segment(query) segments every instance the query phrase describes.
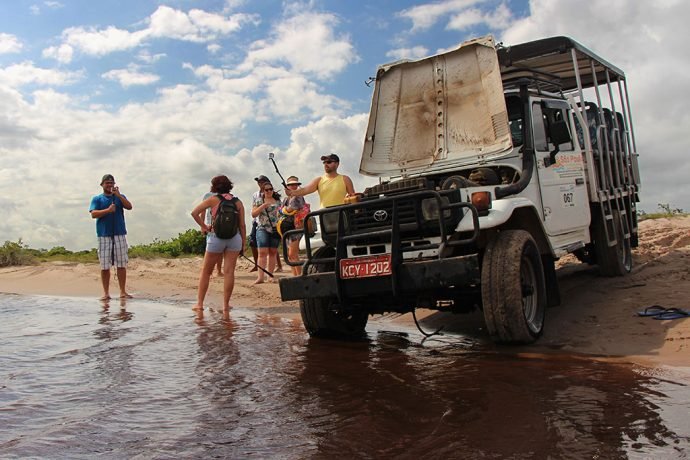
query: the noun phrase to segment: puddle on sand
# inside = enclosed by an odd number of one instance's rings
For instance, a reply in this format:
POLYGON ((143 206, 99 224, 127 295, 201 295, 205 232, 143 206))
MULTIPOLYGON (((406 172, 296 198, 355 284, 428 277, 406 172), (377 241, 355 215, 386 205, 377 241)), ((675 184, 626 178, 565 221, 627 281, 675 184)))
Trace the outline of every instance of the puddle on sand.
POLYGON ((367 341, 347 342, 309 339, 299 322, 238 309, 226 320, 214 312, 199 320, 185 307, 130 300, 124 310, 114 306, 106 310, 89 299, 0 296, 0 386, 0 456, 89 458, 93 456, 163 458, 175 457, 366 458, 681 458, 690 456, 690 429, 686 421, 690 408, 689 376, 677 370, 658 371, 561 355, 520 355, 509 348, 480 344, 459 336, 445 336, 424 341, 416 330, 375 321, 369 325, 367 341))

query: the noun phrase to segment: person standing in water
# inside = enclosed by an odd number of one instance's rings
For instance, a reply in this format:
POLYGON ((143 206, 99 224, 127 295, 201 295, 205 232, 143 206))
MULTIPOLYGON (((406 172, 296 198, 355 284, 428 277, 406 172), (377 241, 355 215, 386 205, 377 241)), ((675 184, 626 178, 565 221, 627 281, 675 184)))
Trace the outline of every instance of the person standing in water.
POLYGON ((236 260, 243 251, 243 244, 246 238, 246 230, 244 216, 244 206, 240 200, 234 201, 237 208, 237 233, 232 237, 225 239, 217 237, 213 228, 205 223, 205 213, 207 209, 211 210, 212 222, 215 217, 221 200, 218 195, 222 195, 227 200, 231 200, 235 197, 230 193, 234 185, 226 175, 215 176, 211 181, 211 191, 213 195, 204 200, 192 210, 191 215, 204 234, 208 234, 205 254, 199 280, 197 302, 193 308, 199 312, 203 311, 205 297, 208 290, 210 277, 219 260, 224 258, 223 312, 225 316, 229 312, 231 296, 234 288, 236 260))
POLYGON ((101 299, 106 301, 111 298, 109 293, 110 279, 110 268, 115 265, 121 299, 132 298, 126 291, 126 284, 128 257, 128 246, 126 238, 127 234, 124 215, 124 210, 132 210, 132 203, 119 190, 112 174, 105 174, 101 180, 102 193, 92 197, 89 210, 92 218, 96 219, 96 229, 98 240, 98 254, 103 292, 101 299))

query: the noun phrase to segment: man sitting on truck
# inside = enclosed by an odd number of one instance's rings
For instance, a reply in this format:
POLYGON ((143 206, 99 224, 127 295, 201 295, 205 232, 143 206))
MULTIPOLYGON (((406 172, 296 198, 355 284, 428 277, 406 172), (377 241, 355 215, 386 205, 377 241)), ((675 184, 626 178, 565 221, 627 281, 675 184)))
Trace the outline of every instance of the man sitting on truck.
POLYGON ((285 194, 290 197, 295 196, 305 196, 318 190, 320 201, 320 207, 322 208, 344 204, 345 197, 350 196, 355 194, 352 180, 348 176, 339 174, 337 171, 340 162, 338 154, 332 153, 328 155, 321 156, 321 160, 323 164, 325 173, 309 182, 306 186, 295 189, 286 189, 285 194))

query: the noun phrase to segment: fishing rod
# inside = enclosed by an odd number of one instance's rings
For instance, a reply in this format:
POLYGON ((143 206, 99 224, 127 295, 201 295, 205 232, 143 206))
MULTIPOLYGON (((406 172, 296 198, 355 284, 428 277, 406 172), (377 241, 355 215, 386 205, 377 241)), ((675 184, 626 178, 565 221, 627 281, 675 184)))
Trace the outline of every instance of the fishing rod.
POLYGON ((259 269, 265 273, 267 275, 272 278, 274 278, 274 275, 260 266, 259 266, 257 262, 255 262, 251 259, 250 259, 242 253, 240 253, 240 256, 243 257, 250 262, 255 265, 255 267, 259 269))

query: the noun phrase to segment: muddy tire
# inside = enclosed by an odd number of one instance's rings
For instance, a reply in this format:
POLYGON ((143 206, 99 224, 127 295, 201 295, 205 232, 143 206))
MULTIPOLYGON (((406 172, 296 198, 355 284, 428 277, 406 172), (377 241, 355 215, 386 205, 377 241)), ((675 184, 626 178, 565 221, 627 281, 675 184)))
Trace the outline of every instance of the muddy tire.
POLYGON ((483 310, 487 330, 495 342, 506 344, 528 344, 533 342, 542 334, 547 301, 544 272, 539 250, 534 240, 528 232, 521 230, 502 231, 487 245, 482 264, 482 282, 481 287, 483 310))
MULTIPOLYGON (((303 323, 308 333, 313 337, 351 339, 355 339, 364 335, 368 317, 368 313, 359 311, 349 312, 343 311, 337 312, 333 310, 333 304, 338 299, 320 298, 313 298, 300 300, 300 310, 303 323)), ((333 271, 335 267, 324 265, 311 265, 308 269, 308 273, 315 273, 333 271)), ((334 248, 324 247, 316 251, 314 258, 329 257, 334 257, 334 248)))
POLYGON ((604 224, 600 213, 598 212, 593 216, 596 260, 599 266, 600 275, 611 277, 618 276, 622 276, 630 272, 632 268, 632 252, 630 239, 624 239, 623 230, 619 211, 613 210, 613 223, 617 244, 613 246, 608 246, 607 241, 604 224))

